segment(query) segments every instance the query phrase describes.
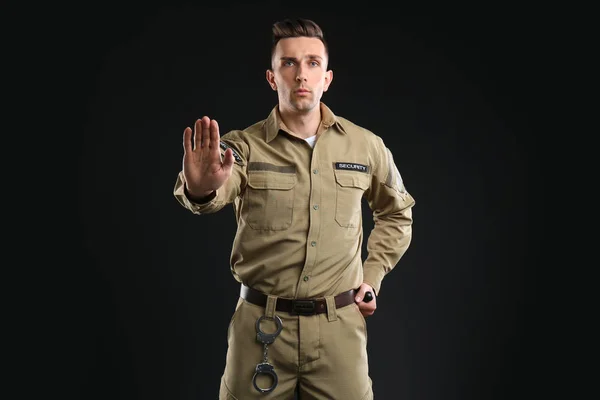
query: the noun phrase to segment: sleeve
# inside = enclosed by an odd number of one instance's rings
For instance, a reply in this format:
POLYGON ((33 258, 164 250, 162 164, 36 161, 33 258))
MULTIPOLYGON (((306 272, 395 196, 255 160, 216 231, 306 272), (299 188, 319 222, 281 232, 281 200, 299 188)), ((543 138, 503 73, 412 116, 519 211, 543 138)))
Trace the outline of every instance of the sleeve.
POLYGON ((367 243, 367 257, 364 263, 364 275, 363 282, 369 284, 379 295, 383 279, 396 265, 407 250, 412 238, 412 209, 416 201, 407 191, 400 173, 394 161, 393 155, 380 138, 376 136, 375 159, 371 185, 365 195, 374 217, 374 227, 369 236, 367 243))
POLYGON ((234 201, 236 197, 242 194, 247 183, 247 177, 246 168, 248 156, 248 145, 236 135, 232 132, 222 136, 220 140, 220 145, 221 157, 223 158, 226 149, 231 147, 234 157, 234 163, 232 173, 229 179, 218 189, 202 203, 196 203, 188 198, 183 171, 178 173, 173 192, 174 196, 181 206, 195 214, 199 214, 215 213, 234 201))

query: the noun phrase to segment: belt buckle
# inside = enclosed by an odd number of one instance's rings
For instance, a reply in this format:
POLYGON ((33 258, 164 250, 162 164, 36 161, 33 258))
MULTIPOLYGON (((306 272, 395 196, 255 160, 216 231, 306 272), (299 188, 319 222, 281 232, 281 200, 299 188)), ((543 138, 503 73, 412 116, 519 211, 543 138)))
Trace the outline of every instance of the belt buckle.
POLYGON ((314 315, 315 313, 316 304, 315 300, 297 299, 292 299, 292 314, 297 315, 314 315))

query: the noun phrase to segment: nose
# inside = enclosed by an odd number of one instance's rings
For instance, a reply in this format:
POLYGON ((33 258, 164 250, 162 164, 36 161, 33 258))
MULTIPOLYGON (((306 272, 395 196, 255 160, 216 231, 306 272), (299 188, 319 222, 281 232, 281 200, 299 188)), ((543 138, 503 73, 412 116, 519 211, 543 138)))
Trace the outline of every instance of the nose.
POLYGON ((306 82, 306 76, 304 72, 304 68, 301 66, 299 66, 297 70, 296 82, 297 81, 302 81, 306 82))

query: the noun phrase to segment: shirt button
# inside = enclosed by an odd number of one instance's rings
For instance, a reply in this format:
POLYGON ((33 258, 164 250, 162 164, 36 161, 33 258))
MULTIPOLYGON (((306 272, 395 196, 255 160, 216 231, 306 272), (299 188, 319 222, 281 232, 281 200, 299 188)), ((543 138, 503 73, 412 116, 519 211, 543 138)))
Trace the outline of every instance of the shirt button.
POLYGON ((316 210, 318 210, 319 206, 317 205, 313 205, 313 209, 316 210))
POLYGON ((315 247, 317 243, 315 242, 317 241, 312 241, 311 244, 312 247, 315 247))
POLYGON ((313 172, 313 174, 317 174, 318 173, 318 169, 314 169, 313 172))
POLYGON ((308 276, 304 276, 303 280, 305 281, 305 282, 309 280, 309 277, 308 276))

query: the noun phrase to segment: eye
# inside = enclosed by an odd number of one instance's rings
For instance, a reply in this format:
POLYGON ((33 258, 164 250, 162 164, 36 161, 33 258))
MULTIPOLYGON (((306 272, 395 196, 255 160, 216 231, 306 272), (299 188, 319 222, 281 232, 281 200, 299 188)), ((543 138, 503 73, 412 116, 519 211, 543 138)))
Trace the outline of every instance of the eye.
POLYGON ((293 66, 294 64, 294 62, 292 61, 288 61, 290 60, 284 62, 284 66, 293 66))
POLYGON ((318 65, 320 64, 316 61, 311 61, 310 65, 314 67, 320 66, 318 65))

